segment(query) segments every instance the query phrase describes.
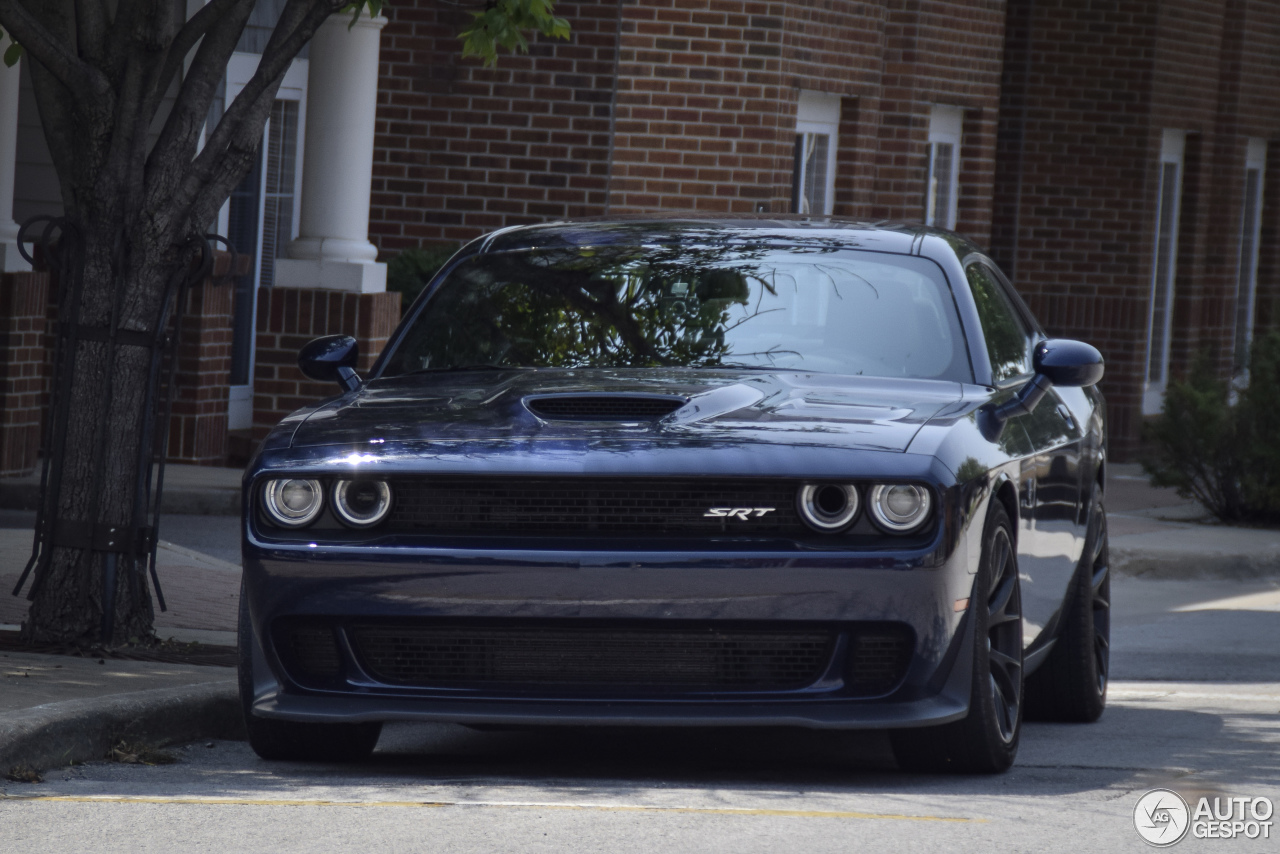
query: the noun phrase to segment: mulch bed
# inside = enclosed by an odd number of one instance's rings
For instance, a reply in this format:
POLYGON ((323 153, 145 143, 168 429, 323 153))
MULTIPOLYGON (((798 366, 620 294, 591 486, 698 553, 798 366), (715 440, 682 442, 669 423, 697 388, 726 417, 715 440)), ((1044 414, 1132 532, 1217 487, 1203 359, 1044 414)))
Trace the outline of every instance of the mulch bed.
POLYGON ((237 663, 237 651, 235 647, 218 645, 169 641, 158 641, 151 645, 132 645, 110 648, 94 644, 79 645, 73 644, 28 644, 21 640, 19 632, 0 630, 0 651, 61 655, 100 660, 127 660, 156 662, 173 664, 235 667, 237 663))

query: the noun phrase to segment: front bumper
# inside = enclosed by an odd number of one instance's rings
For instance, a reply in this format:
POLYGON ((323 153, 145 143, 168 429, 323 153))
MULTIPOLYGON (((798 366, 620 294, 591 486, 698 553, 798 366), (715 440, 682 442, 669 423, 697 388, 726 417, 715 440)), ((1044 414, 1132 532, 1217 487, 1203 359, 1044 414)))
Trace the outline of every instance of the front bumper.
POLYGON ((321 549, 246 541, 245 568, 253 674, 252 712, 263 717, 316 722, 425 721, 499 725, 550 725, 789 726, 842 729, 935 725, 963 717, 968 711, 973 646, 964 612, 955 605, 970 596, 973 579, 963 557, 970 552, 963 542, 942 560, 936 547, 916 553, 782 552, 507 551, 502 549, 386 548, 321 549), (463 690, 388 684, 369 674, 342 633, 343 679, 320 686, 294 677, 272 638, 277 619, 300 617, 342 622, 363 619, 435 620, 614 621, 845 625, 890 621, 908 625, 915 638, 910 662, 898 684, 880 697, 851 697, 837 685, 752 695, 728 690, 681 694, 615 690, 595 696, 543 687, 534 692, 494 686, 463 690))

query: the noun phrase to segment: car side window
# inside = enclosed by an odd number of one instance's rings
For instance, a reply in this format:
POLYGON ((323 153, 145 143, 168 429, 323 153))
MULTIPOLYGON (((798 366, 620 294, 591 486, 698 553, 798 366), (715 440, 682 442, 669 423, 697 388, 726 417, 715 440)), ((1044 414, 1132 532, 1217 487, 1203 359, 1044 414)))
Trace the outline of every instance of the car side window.
POLYGON ((993 381, 997 383, 1031 372, 1030 347, 1031 336, 1030 331, 1010 301, 994 272, 979 261, 966 266, 966 274, 975 302, 993 372, 993 381))

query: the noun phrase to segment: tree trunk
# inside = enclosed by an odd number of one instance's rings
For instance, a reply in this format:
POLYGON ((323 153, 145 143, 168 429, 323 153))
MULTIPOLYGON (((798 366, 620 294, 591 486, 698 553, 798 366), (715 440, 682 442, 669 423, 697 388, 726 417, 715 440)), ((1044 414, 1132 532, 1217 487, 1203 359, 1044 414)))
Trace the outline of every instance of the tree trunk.
MULTIPOLYGON (((48 489, 57 497, 56 507, 45 506, 54 521, 50 564, 33 582, 31 607, 23 629, 24 639, 33 642, 98 642, 114 644, 151 639, 153 617, 144 548, 111 533, 129 531, 132 522, 145 524, 145 508, 137 506, 139 461, 150 463, 155 404, 147 406, 151 351, 128 340, 112 348, 106 340, 85 340, 99 330, 104 338, 112 326, 154 338, 168 275, 184 260, 178 252, 155 252, 152 239, 129 241, 117 223, 90 220, 83 223, 84 286, 79 319, 81 339, 54 395, 69 406, 64 453, 54 464, 48 489), (85 536, 93 537, 93 548, 86 548, 85 536), (119 250, 122 245, 137 247, 133 252, 119 250), (109 602, 111 616, 103 620, 109 602)), ((59 304, 60 322, 65 323, 72 305, 59 304)))

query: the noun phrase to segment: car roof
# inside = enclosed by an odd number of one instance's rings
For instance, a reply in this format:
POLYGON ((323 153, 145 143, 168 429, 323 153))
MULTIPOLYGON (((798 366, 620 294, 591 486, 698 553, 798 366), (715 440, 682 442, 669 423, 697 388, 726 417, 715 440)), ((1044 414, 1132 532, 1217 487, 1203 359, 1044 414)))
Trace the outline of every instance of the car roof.
POLYGON ((885 221, 867 221, 827 216, 793 215, 738 215, 712 216, 690 212, 603 217, 507 227, 478 240, 472 251, 483 253, 575 246, 746 243, 757 245, 820 245, 904 254, 919 254, 922 238, 928 235, 942 236, 962 256, 979 249, 966 239, 950 232, 917 224, 885 221))

